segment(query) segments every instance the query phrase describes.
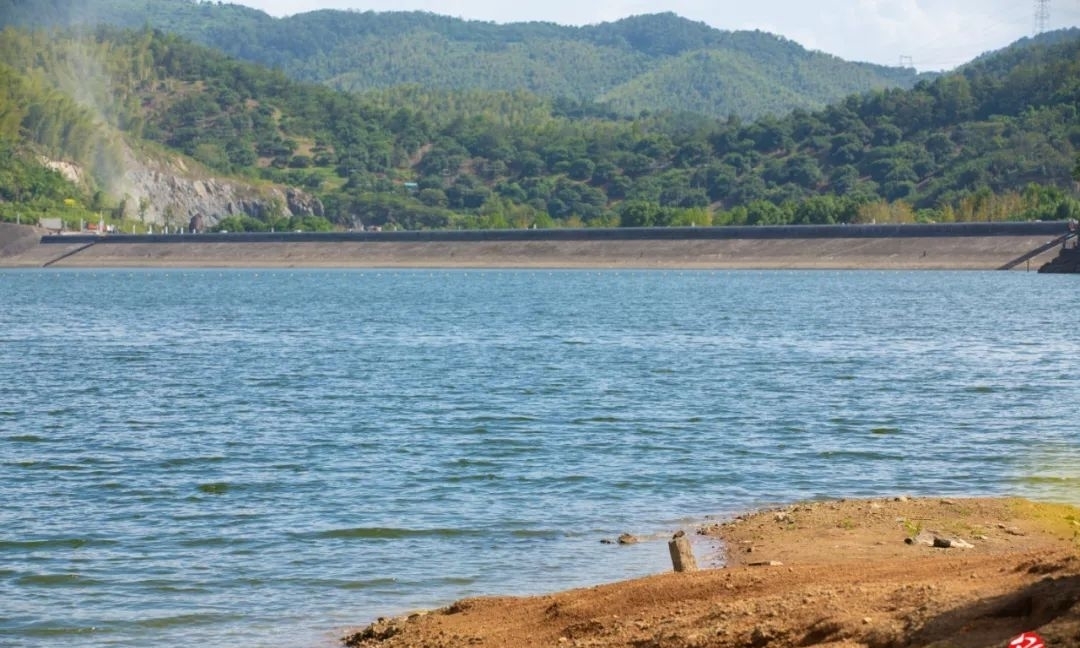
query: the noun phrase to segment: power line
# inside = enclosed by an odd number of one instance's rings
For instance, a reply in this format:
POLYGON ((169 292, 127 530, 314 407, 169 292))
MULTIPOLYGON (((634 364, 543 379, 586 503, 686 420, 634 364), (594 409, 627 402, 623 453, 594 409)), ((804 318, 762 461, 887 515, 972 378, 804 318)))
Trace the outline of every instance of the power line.
POLYGON ((928 37, 920 41, 906 41, 907 51, 912 53, 912 66, 920 70, 948 70, 969 62, 978 56, 1002 48, 1015 41, 1030 35, 1029 27, 1023 27, 1025 23, 1029 25, 1032 18, 1031 6, 1026 7, 1011 3, 990 14, 984 14, 970 21, 964 32, 964 43, 946 42, 937 37, 928 37))
POLYGON ((1037 35, 1044 33, 1047 29, 1050 18, 1050 0, 1035 0, 1034 23, 1034 34, 1037 35))

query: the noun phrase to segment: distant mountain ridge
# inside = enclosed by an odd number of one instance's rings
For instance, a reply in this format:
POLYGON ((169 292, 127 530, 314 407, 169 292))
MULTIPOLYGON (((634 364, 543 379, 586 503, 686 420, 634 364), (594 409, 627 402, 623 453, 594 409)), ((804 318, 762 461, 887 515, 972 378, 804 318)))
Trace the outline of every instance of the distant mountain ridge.
POLYGON ((849 62, 821 52, 810 51, 787 39, 758 31, 724 31, 668 13, 638 16, 581 28, 540 22, 505 24, 465 20, 423 12, 369 12, 318 10, 278 19, 257 10, 237 5, 167 0, 0 0, 0 26, 69 27, 102 24, 132 28, 149 26, 186 37, 240 59, 281 70, 296 80, 320 82, 351 92, 414 85, 433 90, 529 91, 540 96, 606 103, 618 113, 631 115, 646 111, 692 112, 715 117, 756 118, 767 114, 780 115, 797 108, 814 110, 854 93, 894 87, 910 88, 922 77, 913 69, 849 62))
MULTIPOLYGON (((376 226, 405 229, 830 223, 1062 219, 1080 217, 1075 181, 1080 141, 1080 29, 1026 40, 916 86, 852 94, 819 110, 796 109, 782 117, 766 116, 753 121, 662 111, 620 115, 604 105, 565 98, 547 99, 526 91, 440 90, 411 85, 354 94, 291 79, 283 72, 244 62, 180 36, 147 27, 133 30, 106 26, 83 31, 0 30, 0 221, 60 213, 74 219, 110 213, 132 226, 183 224, 191 215, 206 214, 208 223, 231 231, 376 226), (68 180, 51 170, 59 165, 80 171, 68 180)), ((664 60, 691 73, 707 69, 715 57, 746 71, 743 87, 761 82, 739 52, 690 50, 664 60)), ((709 87, 693 78, 680 91, 708 96, 709 87)), ((800 80, 799 66, 776 64, 790 80, 800 80)), ((662 83, 650 80, 652 92, 665 93, 662 83)))

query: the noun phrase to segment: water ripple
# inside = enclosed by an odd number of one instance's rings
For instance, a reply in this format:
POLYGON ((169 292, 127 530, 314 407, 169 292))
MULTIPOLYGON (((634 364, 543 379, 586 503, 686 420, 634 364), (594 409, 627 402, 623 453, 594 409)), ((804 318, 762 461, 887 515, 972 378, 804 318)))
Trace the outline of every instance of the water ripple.
POLYGON ((1073 334, 1080 295, 1026 273, 455 271, 0 271, 0 376, 9 377, 0 416, 0 600, 5 601, 0 634, 18 645, 62 641, 92 647, 131 648, 152 644, 297 647, 323 646, 335 628, 472 595, 541 592, 667 570, 666 536, 698 519, 796 499, 904 494, 1017 494, 1080 503, 1080 452, 1071 425, 1080 341, 1073 334), (627 531, 645 539, 639 546, 613 548, 598 542, 627 531))

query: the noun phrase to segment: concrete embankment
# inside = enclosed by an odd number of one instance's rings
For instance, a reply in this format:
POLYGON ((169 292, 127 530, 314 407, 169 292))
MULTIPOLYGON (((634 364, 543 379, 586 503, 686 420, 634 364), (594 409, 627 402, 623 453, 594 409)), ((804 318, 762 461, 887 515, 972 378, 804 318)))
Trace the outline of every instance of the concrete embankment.
MULTIPOLYGON (((1064 223, 975 223, 951 225, 693 228, 593 230, 544 230, 301 234, 297 233, 94 237, 66 236, 44 237, 36 244, 8 251, 0 239, 0 266, 109 267, 377 267, 662 268, 771 268, 1000 269, 1064 234, 1064 223)), ((1018 263, 1016 269, 1036 269, 1057 254, 1053 248, 1018 263)))
POLYGON ((35 264, 33 260, 38 252, 51 256, 55 254, 55 251, 46 249, 40 243, 44 231, 33 227, 0 222, 0 267, 14 265, 43 265, 48 259, 35 264))

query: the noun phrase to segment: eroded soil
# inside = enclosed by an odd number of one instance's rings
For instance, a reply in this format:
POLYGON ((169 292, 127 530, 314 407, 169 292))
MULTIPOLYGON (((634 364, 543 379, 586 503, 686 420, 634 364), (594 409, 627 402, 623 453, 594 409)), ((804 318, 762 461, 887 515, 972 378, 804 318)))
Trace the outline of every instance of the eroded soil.
POLYGON ((721 538, 726 549, 726 566, 683 574, 668 574, 537 597, 498 597, 467 599, 439 610, 398 619, 384 619, 345 638, 348 646, 418 647, 485 646, 496 647, 531 646, 670 648, 711 647, 761 648, 774 646, 1003 648, 1020 632, 1038 630, 1049 647, 1080 646, 1080 556, 1077 543, 1080 509, 1016 499, 892 499, 806 503, 755 513, 699 530, 694 546, 703 548, 721 538))

